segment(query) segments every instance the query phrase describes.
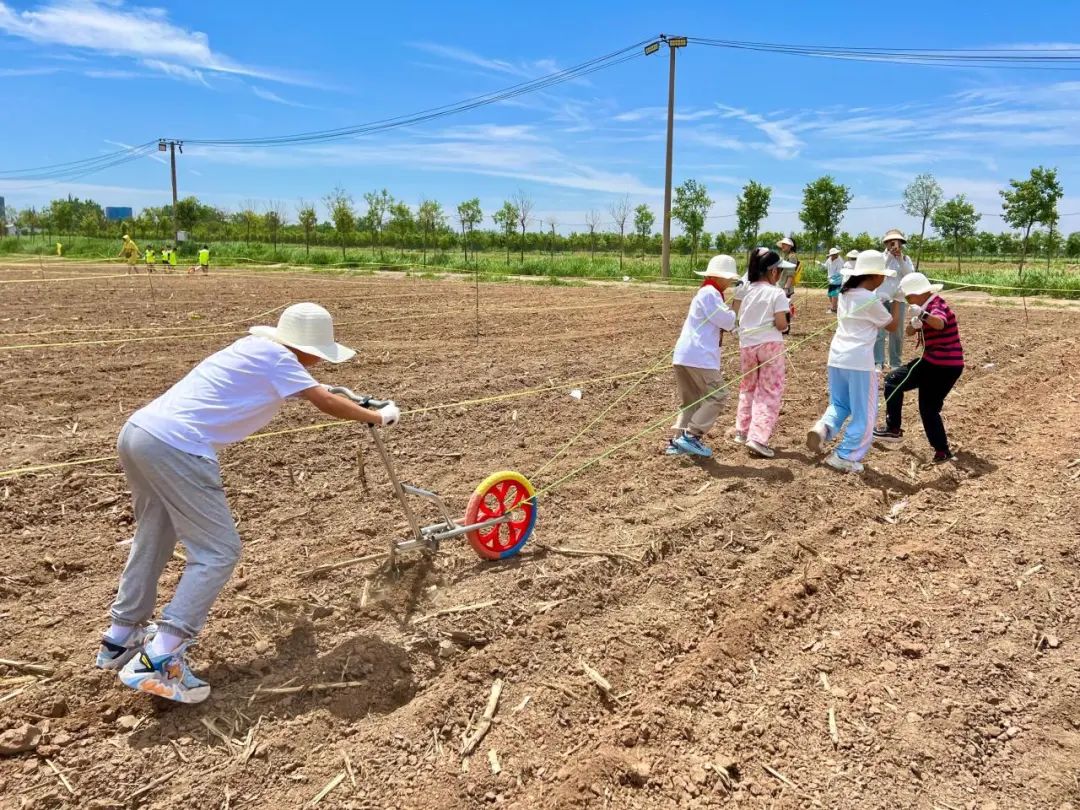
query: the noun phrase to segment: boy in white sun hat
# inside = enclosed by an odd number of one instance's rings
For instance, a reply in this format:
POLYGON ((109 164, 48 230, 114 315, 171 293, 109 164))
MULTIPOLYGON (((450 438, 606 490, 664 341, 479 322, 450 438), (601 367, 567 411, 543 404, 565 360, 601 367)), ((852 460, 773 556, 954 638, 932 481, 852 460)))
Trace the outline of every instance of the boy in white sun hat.
POLYGON ((861 461, 872 444, 878 404, 878 375, 874 367, 873 346, 878 329, 895 328, 895 319, 873 292, 895 271, 886 269, 884 256, 880 251, 868 250, 860 253, 851 271, 845 276, 838 306, 837 328, 831 343, 828 359, 829 407, 807 434, 807 445, 813 452, 821 452, 827 443, 842 433, 839 445, 825 461, 829 466, 844 472, 861 472, 863 468, 861 461))
POLYGON ((693 271, 704 280, 693 298, 673 353, 673 367, 682 409, 673 428, 676 432, 667 449, 669 455, 686 454, 709 458, 713 452, 701 441, 715 423, 727 394, 723 387, 720 359, 721 331, 731 331, 735 325, 736 315, 724 302, 724 291, 740 280, 733 257, 726 255, 718 255, 711 258, 705 271, 693 271))
POLYGON ((284 309, 276 326, 254 326, 246 336, 200 362, 186 377, 130 417, 118 436, 118 451, 133 501, 137 529, 111 611, 112 624, 103 635, 95 666, 120 672, 121 682, 134 689, 182 703, 199 703, 209 695, 210 685, 192 675, 184 657, 185 649, 202 628, 209 611, 240 557, 240 540, 226 500, 216 451, 256 432, 272 420, 286 399, 299 396, 330 416, 389 427, 398 421, 401 413, 393 402, 376 412, 329 393, 307 370, 322 361, 340 363, 354 357, 355 351, 335 342, 331 314, 314 303, 299 303, 284 309), (172 600, 166 605, 156 626, 147 624, 154 611, 159 578, 179 539, 188 557, 172 600))
POLYGON ((908 256, 904 252, 906 238, 900 229, 890 229, 884 236, 882 240, 885 250, 886 269, 894 271, 894 275, 887 279, 877 290, 878 296, 895 317, 897 325, 893 331, 880 330, 874 348, 875 363, 879 370, 885 366, 885 348, 887 340, 890 367, 897 368, 902 364, 902 355, 904 335, 899 326, 905 322, 905 307, 904 298, 900 291, 900 284, 904 277, 915 271, 913 264, 908 256))
POLYGON ((844 264, 839 247, 834 247, 829 250, 827 260, 821 263, 827 274, 827 294, 830 313, 836 313, 840 287, 843 280, 842 276, 844 264))
POLYGON ((964 355, 955 314, 940 295, 943 285, 930 283, 925 274, 914 272, 901 281, 901 290, 910 306, 912 316, 906 330, 908 335, 916 335, 924 348, 922 356, 892 371, 885 379, 886 426, 874 431, 875 439, 888 443, 900 443, 903 438, 902 421, 903 393, 917 388, 920 415, 927 438, 934 449, 934 464, 953 459, 941 414, 944 401, 964 371, 964 355))

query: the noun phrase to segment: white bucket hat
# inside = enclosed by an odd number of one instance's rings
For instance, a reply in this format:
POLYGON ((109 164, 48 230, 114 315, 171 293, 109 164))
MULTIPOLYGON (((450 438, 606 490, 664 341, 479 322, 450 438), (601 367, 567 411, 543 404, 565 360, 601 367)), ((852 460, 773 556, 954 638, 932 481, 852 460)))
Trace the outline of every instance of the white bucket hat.
POLYGON ((709 278, 721 278, 735 281, 740 279, 735 259, 729 255, 721 254, 712 257, 709 261, 705 271, 693 271, 696 275, 709 278))
POLYGON ((856 249, 850 249, 846 255, 847 260, 848 258, 853 260, 858 258, 860 252, 856 249))
POLYGON ((916 272, 906 275, 900 282, 900 287, 902 292, 905 296, 910 295, 920 295, 926 293, 939 293, 943 288, 944 284, 932 284, 924 274, 916 272))
POLYGON ((846 269, 844 275, 848 276, 879 275, 887 277, 894 277, 897 271, 885 268, 885 257, 882 252, 875 250, 866 250, 859 253, 852 268, 846 269))
POLYGON ((250 327, 249 332, 253 335, 266 338, 278 343, 318 357, 333 363, 340 363, 348 360, 355 355, 355 350, 336 343, 334 339, 332 317, 328 311, 317 304, 305 302, 289 306, 281 314, 276 327, 263 325, 250 327))
POLYGON ((895 228, 889 230, 882 239, 883 244, 893 240, 898 240, 905 244, 907 240, 903 232, 895 228))
POLYGON ((793 240, 789 237, 784 237, 776 243, 776 247, 782 247, 786 245, 790 248, 794 248, 794 244, 793 240))
POLYGON ((828 252, 828 256, 832 257, 835 256, 839 256, 841 252, 838 247, 832 247, 828 252))

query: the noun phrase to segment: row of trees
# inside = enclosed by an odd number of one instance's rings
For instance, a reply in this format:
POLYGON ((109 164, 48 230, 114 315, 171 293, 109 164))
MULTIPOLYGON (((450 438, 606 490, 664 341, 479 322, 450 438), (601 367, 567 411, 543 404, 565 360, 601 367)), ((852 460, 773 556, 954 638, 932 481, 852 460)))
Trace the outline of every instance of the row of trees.
MULTIPOLYGON (((646 203, 633 206, 629 197, 619 197, 603 213, 590 209, 582 223, 563 224, 573 231, 561 234, 555 216, 536 217, 533 198, 521 190, 488 215, 492 227, 484 229, 485 215, 478 198, 467 199, 448 212, 437 200, 423 199, 414 208, 383 189, 363 194, 363 211, 348 192, 338 187, 321 200, 328 216, 321 220, 315 203, 301 201, 291 220, 283 203, 245 203, 238 212, 227 212, 188 196, 177 204, 176 225, 197 241, 267 242, 276 250, 280 244, 336 245, 345 259, 348 247, 370 247, 373 253, 389 248, 420 250, 426 263, 429 251, 463 250, 466 258, 477 251, 504 250, 508 264, 513 250, 523 262, 526 250, 618 252, 621 262, 628 249, 642 256, 661 252, 656 216, 646 203)), ((978 232, 981 216, 963 194, 946 201, 940 186, 930 174, 919 175, 904 191, 901 210, 921 220, 920 235, 911 237, 909 248, 920 261, 924 253, 941 255, 947 247, 958 259, 962 253, 976 252, 985 256, 1020 256, 1020 273, 1030 251, 1080 256, 1080 232, 1064 238, 1058 229, 1057 204, 1063 193, 1055 170, 1038 167, 1025 180, 1012 180, 1003 192, 1003 220, 1017 231, 1013 233, 978 232), (927 223, 939 238, 926 237, 927 223)), ((759 231, 772 203, 772 189, 751 179, 737 196, 734 229, 713 235, 705 229, 713 202, 705 185, 691 178, 674 189, 672 215, 684 232, 672 242, 674 251, 696 257, 699 250, 712 248, 733 254, 756 244, 771 244, 782 235, 759 231)), ((140 238, 170 240, 174 226, 171 206, 144 208, 132 222, 106 223, 102 207, 93 200, 57 199, 41 211, 30 208, 15 212, 12 221, 23 233, 107 236, 130 230, 140 238)), ((805 230, 795 236, 807 253, 835 243, 858 248, 875 246, 878 240, 864 234, 854 237, 839 230, 853 196, 851 190, 828 175, 805 185, 799 216, 805 230)))

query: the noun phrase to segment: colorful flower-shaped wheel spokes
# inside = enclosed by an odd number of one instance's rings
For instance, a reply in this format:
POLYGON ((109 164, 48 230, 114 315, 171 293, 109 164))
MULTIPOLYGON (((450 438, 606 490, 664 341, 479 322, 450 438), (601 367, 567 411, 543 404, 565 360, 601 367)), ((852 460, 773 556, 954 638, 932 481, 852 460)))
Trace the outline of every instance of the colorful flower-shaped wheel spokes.
POLYGON ((491 475, 479 485, 470 499, 466 510, 465 525, 477 524, 509 514, 514 516, 509 522, 469 532, 466 537, 476 552, 482 557, 488 559, 501 559, 517 554, 527 541, 535 525, 537 512, 534 487, 523 475, 511 471, 501 471, 491 475))

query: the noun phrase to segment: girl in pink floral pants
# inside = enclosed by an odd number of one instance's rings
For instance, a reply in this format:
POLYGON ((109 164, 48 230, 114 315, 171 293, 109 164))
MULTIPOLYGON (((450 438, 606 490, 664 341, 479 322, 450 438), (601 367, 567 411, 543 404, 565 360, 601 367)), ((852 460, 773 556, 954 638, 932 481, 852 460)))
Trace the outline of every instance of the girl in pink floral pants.
POLYGON ((738 404, 735 440, 745 445, 752 453, 770 459, 774 454, 769 442, 780 412, 786 374, 783 337, 790 323, 790 305, 784 290, 775 285, 786 263, 774 251, 758 250, 751 255, 747 277, 750 286, 743 292, 739 310, 739 334, 742 377, 738 404))

